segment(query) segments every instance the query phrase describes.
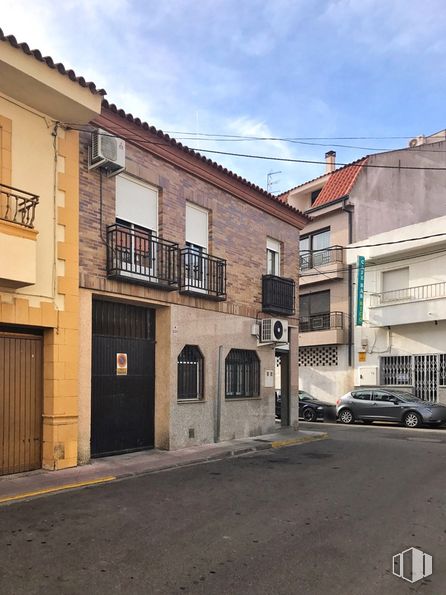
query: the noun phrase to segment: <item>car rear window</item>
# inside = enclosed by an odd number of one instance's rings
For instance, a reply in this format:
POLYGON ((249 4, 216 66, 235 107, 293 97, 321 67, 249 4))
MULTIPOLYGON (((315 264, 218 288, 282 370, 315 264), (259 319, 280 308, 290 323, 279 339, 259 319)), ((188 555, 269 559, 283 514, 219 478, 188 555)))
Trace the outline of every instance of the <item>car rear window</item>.
POLYGON ((357 400, 371 400, 371 393, 369 392, 365 392, 361 391, 359 392, 353 392, 351 393, 353 398, 357 400))

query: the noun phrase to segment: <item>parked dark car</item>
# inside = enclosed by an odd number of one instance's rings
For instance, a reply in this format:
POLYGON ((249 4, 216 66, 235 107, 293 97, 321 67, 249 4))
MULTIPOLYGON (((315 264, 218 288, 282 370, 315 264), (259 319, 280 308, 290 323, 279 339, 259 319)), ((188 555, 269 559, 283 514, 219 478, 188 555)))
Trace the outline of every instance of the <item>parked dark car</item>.
POLYGON ((305 391, 299 389, 299 416, 305 420, 310 422, 320 420, 326 420, 328 421, 336 419, 336 408, 335 404, 322 401, 317 399, 305 391))
POLYGON ((399 390, 376 388, 352 390, 337 401, 337 415, 340 422, 346 424, 353 423, 357 420, 361 420, 365 423, 371 423, 375 421, 387 421, 399 423, 411 428, 419 427, 423 424, 438 425, 446 423, 446 407, 442 405, 420 399, 410 393, 399 390))

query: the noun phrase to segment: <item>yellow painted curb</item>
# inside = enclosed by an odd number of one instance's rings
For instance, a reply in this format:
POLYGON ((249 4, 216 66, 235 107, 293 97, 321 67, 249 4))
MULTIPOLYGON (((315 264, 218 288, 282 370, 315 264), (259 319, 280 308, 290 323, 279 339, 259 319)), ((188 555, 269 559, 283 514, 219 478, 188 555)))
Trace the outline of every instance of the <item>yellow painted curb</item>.
POLYGON ((305 442, 321 440, 328 438, 328 434, 324 433, 317 436, 307 436, 289 439, 285 440, 273 441, 271 444, 272 448, 281 448, 279 447, 289 446, 305 442))
POLYGON ((60 491, 93 485, 111 481, 116 480, 116 476, 110 476, 97 479, 75 483, 62 485, 60 486, 38 490, 31 492, 24 493, 0 499, 0 504, 12 501, 28 498, 60 491))

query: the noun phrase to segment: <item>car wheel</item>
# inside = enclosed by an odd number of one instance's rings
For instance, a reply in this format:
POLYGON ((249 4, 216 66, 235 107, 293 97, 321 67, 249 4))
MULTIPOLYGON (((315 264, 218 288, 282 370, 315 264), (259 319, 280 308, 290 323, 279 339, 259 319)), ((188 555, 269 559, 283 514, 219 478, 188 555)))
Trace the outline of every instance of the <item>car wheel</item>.
POLYGON ((317 417, 316 412, 312 409, 308 407, 303 412, 303 419, 308 422, 312 422, 316 421, 317 417))
POLYGON ((408 411, 410 412, 406 413, 403 419, 403 423, 406 427, 413 428, 419 427, 421 424, 421 419, 419 415, 415 412, 413 411, 408 411))
POLYGON ((343 409, 339 414, 339 420, 344 424, 351 424, 355 422, 354 417, 352 411, 349 409, 343 409))

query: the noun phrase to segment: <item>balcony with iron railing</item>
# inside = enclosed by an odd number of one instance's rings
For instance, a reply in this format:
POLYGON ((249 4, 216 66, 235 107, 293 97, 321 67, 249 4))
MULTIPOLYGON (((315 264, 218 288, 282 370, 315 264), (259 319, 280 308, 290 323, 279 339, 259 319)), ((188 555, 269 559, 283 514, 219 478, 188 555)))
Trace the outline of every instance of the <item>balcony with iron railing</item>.
POLYGON ((4 221, 24 227, 32 229, 34 225, 35 213, 36 207, 39 201, 39 196, 0 183, 0 219, 4 221))
POLYGON ((370 310, 369 315, 370 322, 378 326, 386 326, 440 320, 446 319, 446 281, 430 284, 421 285, 377 293, 371 293, 369 297, 370 310))
POLYGON ((141 231, 124 227, 118 224, 107 227, 107 274, 109 278, 124 280, 129 282, 153 286, 160 289, 173 290, 178 289, 178 266, 179 248, 178 244, 141 231))
POLYGON ((180 250, 180 293, 199 296, 200 297, 222 301, 226 300, 226 260, 214 256, 197 250, 191 247, 187 247, 180 250))
POLYGON ((37 267, 37 240, 38 232, 34 228, 36 209, 39 202, 39 196, 4 184, 0 184, 0 255, 0 285, 13 288, 25 287, 36 283, 37 267))
POLYGON ((437 283, 417 286, 378 293, 371 294, 371 303, 372 307, 384 304, 390 304, 406 302, 412 302, 422 300, 446 297, 446 281, 437 283))
POLYGON ((300 332, 299 343, 302 346, 318 345, 335 344, 340 344, 344 343, 346 338, 347 322, 348 317, 344 312, 330 312, 307 316, 301 316, 299 319, 299 334, 300 332))
POLYGON ((292 316, 295 312, 295 281, 290 278, 286 278, 273 275, 263 275, 262 280, 262 311, 273 314, 288 316, 292 316))
POLYGON ((342 246, 335 245, 321 250, 303 251, 300 254, 300 286, 323 281, 330 279, 338 279, 343 278, 344 268, 344 250, 342 246))

